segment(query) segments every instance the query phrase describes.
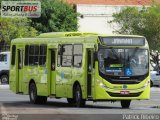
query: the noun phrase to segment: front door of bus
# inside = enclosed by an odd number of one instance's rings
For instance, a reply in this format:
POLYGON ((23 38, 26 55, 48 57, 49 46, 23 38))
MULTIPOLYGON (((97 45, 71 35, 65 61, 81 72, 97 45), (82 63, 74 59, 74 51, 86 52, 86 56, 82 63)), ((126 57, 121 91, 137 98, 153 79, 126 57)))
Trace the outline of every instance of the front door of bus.
POLYGON ((22 49, 18 49, 18 92, 22 92, 22 88, 23 74, 23 50, 22 49))
POLYGON ((93 62, 92 57, 93 59, 93 53, 91 49, 88 49, 87 51, 88 55, 86 56, 88 56, 87 63, 87 95, 89 98, 92 97, 92 72, 93 66, 93 62))
POLYGON ((55 95, 55 89, 56 75, 56 70, 55 72, 56 68, 56 52, 53 48, 51 51, 51 61, 50 59, 51 63, 51 74, 50 81, 51 79, 50 84, 51 90, 50 88, 51 91, 51 95, 55 95))

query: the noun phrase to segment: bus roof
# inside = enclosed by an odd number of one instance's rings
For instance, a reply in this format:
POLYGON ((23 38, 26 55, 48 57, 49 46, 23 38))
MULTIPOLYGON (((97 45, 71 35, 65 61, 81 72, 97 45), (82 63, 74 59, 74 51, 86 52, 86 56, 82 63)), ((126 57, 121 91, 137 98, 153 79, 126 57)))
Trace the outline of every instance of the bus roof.
POLYGON ((100 34, 92 32, 51 32, 47 33, 43 33, 36 37, 39 38, 52 38, 67 37, 78 37, 79 35, 79 37, 94 36, 123 36, 138 37, 142 37, 144 36, 134 35, 129 35, 115 34, 100 34))
MULTIPOLYGON (((92 42, 90 41, 95 42, 97 40, 98 36, 102 37, 106 36, 104 37, 121 36, 136 37, 142 37, 144 36, 132 35, 120 35, 116 34, 118 35, 112 34, 100 34, 92 32, 50 32, 48 33, 43 33, 36 37, 32 38, 18 38, 11 41, 13 43, 34 43, 32 42, 39 43, 41 41, 42 43, 53 42, 53 39, 56 43, 58 41, 64 42, 63 41, 65 42, 65 38, 80 38, 78 39, 74 39, 74 42, 78 41, 79 43, 80 41, 78 40, 81 40, 79 39, 84 40, 84 38, 86 38, 85 41, 92 42), (59 39, 54 39, 55 38, 61 38, 59 39)), ((73 41, 72 39, 70 42, 73 41)), ((84 41, 81 41, 82 42, 84 41)))
POLYGON ((98 33, 86 32, 52 32, 48 33, 43 33, 36 37, 41 38, 53 38, 66 37, 73 37, 77 36, 81 37, 88 36, 98 35, 98 33))

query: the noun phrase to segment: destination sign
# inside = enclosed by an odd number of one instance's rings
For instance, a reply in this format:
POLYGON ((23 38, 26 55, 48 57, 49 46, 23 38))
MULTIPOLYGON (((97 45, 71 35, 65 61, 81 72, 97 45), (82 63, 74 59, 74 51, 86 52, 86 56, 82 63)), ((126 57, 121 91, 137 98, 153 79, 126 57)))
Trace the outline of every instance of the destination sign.
POLYGON ((101 43, 109 46, 127 46, 125 45, 130 46, 144 46, 145 44, 145 38, 143 37, 100 37, 101 43))

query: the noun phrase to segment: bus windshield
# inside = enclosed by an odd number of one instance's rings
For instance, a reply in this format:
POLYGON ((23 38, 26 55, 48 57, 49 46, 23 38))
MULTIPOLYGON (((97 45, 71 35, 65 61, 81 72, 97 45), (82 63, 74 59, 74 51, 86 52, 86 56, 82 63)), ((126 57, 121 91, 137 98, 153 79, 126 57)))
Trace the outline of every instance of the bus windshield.
POLYGON ((139 76, 144 75, 148 73, 149 64, 148 57, 148 50, 146 49, 133 48, 129 49, 118 49, 113 48, 107 49, 102 48, 100 49, 99 49, 98 53, 99 69, 101 73, 105 75, 118 76, 139 76))

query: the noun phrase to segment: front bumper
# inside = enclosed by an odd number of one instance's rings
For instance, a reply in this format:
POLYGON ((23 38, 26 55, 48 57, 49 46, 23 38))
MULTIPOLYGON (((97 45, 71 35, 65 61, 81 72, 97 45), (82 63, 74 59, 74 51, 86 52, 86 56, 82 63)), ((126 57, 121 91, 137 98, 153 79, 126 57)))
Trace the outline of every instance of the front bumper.
POLYGON ((122 86, 124 85, 115 85, 111 84, 113 85, 106 84, 102 85, 102 83, 100 84, 97 82, 96 81, 95 94, 94 100, 142 100, 149 99, 150 97, 150 82, 149 80, 145 80, 141 83, 136 85, 127 85, 127 88, 123 88, 122 86), (128 93, 126 94, 121 94, 123 93, 128 93), (113 86, 111 87, 107 87, 109 86, 113 86), (109 85, 107 86, 105 85, 109 85))

